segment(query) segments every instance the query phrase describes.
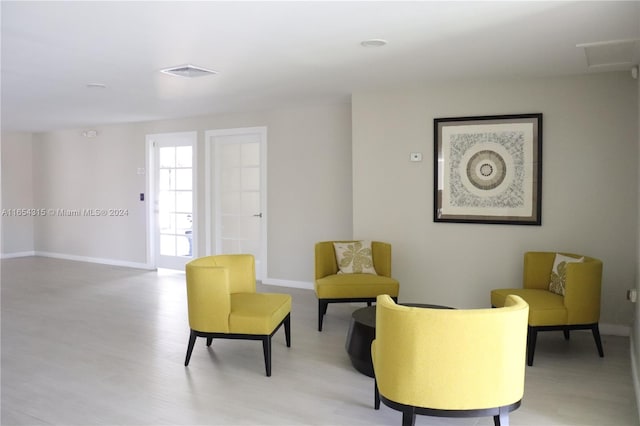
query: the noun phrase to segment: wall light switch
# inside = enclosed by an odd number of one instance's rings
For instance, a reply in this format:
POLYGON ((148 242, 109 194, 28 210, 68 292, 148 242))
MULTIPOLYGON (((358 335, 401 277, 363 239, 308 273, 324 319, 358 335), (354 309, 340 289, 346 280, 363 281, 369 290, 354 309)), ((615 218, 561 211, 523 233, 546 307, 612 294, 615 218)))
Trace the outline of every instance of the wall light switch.
POLYGON ((144 175, 146 172, 145 168, 137 168, 137 175, 144 175))
POLYGON ((422 161, 422 153, 417 152, 414 152, 410 153, 410 161, 414 162, 418 162, 422 161))

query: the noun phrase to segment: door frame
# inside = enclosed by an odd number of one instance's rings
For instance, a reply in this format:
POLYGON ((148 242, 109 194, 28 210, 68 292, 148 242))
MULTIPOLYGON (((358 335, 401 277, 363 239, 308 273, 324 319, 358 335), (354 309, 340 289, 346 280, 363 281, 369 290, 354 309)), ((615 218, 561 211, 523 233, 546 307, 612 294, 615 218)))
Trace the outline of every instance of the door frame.
POLYGON ((155 194, 156 168, 158 159, 156 159, 154 141, 160 138, 183 137, 192 138, 193 142, 192 181, 192 201, 193 205, 192 220, 192 258, 196 259, 198 251, 198 217, 197 213, 198 199, 197 183, 198 169, 197 165, 198 161, 198 131, 185 131, 183 132, 173 132, 150 134, 145 135, 146 165, 146 176, 145 193, 147 232, 146 250, 147 254, 146 262, 149 269, 157 269, 156 243, 156 219, 155 206, 158 201, 155 194))
POLYGON ((260 176, 261 186, 260 191, 262 220, 261 221, 260 268, 256 270, 257 279, 262 280, 267 279, 267 222, 268 218, 267 203, 267 126, 236 128, 209 130, 205 132, 205 181, 204 188, 205 218, 204 222, 205 232, 205 255, 212 255, 217 254, 215 250, 217 235, 214 237, 216 221, 214 204, 218 196, 213 180, 218 172, 215 167, 215 144, 212 139, 217 136, 230 136, 246 134, 259 134, 261 146, 260 153, 260 176))

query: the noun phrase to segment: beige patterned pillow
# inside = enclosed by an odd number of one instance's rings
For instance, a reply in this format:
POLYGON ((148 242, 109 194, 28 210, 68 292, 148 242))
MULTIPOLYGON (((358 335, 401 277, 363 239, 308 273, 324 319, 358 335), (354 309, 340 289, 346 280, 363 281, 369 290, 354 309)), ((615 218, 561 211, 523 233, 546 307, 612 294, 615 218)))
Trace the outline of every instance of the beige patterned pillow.
POLYGON ((564 296, 565 292, 566 268, 566 263, 580 263, 584 261, 584 257, 576 258, 566 256, 556 253, 550 279, 549 291, 564 296))
POLYGON ((336 258, 339 270, 338 274, 355 273, 364 273, 377 275, 373 265, 371 243, 371 241, 353 241, 355 242, 334 243, 336 258))

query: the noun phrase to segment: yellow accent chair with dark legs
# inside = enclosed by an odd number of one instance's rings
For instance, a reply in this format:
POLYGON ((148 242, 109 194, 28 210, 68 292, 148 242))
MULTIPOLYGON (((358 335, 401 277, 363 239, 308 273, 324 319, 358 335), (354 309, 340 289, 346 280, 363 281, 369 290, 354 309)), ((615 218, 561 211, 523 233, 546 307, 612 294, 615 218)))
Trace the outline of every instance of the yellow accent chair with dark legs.
POLYGON ((370 306, 376 300, 377 295, 386 294, 397 300, 399 290, 399 282, 391 277, 391 244, 377 241, 351 241, 328 241, 315 243, 315 280, 314 284, 316 295, 318 299, 318 331, 322 331, 324 317, 329 303, 365 302, 370 306))
POLYGON ((538 331, 563 331, 565 339, 569 339, 571 330, 591 329, 600 358, 604 356, 599 330, 601 284, 603 265, 600 260, 590 257, 569 253, 541 252, 527 252, 524 256, 523 288, 496 289, 491 292, 491 303, 494 308, 504 306, 507 295, 514 294, 520 296, 529 304, 527 364, 532 367, 538 331))
POLYGON ((509 413, 519 407, 524 394, 525 364, 528 305, 519 296, 507 296, 504 307, 497 309, 435 309, 397 305, 388 295, 377 297, 376 316, 376 336, 371 348, 375 377, 375 389, 374 408, 379 409, 381 401, 391 408, 402 412, 402 426, 414 425, 416 415, 447 417, 476 417, 493 416, 495 425, 508 426, 509 413))
POLYGON ((291 344, 290 325, 291 295, 286 294, 256 293, 255 265, 254 256, 246 254, 234 254, 203 257, 193 260, 186 265, 187 294, 190 334, 184 366, 188 366, 197 336, 207 338, 207 346, 211 346, 213 338, 262 340, 266 374, 271 377, 271 341, 274 334, 284 324, 286 344, 289 348, 291 344))

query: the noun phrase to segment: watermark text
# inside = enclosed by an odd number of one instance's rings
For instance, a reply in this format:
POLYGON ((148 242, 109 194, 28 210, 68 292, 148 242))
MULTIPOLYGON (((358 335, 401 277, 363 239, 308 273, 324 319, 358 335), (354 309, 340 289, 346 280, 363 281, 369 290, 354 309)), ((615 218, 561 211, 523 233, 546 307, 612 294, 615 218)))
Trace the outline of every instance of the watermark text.
POLYGON ((128 209, 116 208, 78 208, 74 209, 64 208, 9 208, 1 210, 1 216, 4 217, 85 217, 120 217, 129 215, 128 209))

